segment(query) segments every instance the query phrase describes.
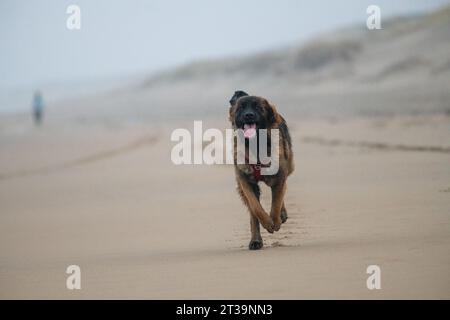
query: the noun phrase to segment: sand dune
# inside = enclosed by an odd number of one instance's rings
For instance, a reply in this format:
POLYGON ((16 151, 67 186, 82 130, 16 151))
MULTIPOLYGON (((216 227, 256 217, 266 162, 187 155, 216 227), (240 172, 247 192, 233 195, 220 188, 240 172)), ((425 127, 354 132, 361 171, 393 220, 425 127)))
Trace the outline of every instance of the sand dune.
MULTIPOLYGON (((433 13, 419 16, 395 18, 384 22, 382 30, 368 31, 364 24, 352 26, 327 33, 303 43, 241 57, 235 57, 205 61, 199 61, 151 75, 117 80, 109 91, 103 87, 97 94, 87 94, 85 89, 78 97, 50 103, 51 112, 48 120, 73 120, 85 123, 97 123, 104 120, 111 121, 145 122, 151 119, 166 120, 199 117, 216 117, 223 112, 229 97, 236 89, 243 89, 251 93, 264 95, 281 106, 288 117, 315 117, 382 116, 449 113, 450 47, 450 8, 446 7, 433 13)), ((46 91, 52 97, 52 91, 49 87, 46 91)))

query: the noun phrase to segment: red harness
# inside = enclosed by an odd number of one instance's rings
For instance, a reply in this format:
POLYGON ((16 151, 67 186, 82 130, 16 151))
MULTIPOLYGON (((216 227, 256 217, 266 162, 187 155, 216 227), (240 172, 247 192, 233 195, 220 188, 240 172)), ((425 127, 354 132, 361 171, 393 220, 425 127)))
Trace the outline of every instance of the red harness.
MULTIPOLYGON (((258 181, 262 180, 261 177, 262 177, 261 172, 261 168, 264 167, 270 167, 270 164, 264 165, 266 164, 249 164, 252 169, 252 173, 255 180, 258 181)), ((247 164, 249 162, 249 158, 247 156, 245 158, 247 164)))
POLYGON ((253 174, 253 176, 257 182, 258 181, 261 180, 261 165, 256 164, 252 164, 249 166, 251 166, 253 174))
POLYGON ((261 181, 262 179, 261 168, 266 168, 270 167, 270 164, 266 165, 260 164, 250 164, 251 168, 252 168, 252 172, 253 176, 256 181, 261 181))

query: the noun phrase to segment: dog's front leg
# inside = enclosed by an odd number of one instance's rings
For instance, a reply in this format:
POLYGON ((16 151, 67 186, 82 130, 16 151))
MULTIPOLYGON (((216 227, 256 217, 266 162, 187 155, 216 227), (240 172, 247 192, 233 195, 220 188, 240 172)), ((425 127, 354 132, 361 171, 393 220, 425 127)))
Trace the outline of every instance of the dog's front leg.
POLYGON ((243 179, 239 179, 240 188, 245 198, 245 202, 249 209, 251 214, 256 218, 257 218, 264 228, 270 233, 274 233, 274 226, 273 222, 271 218, 264 210, 254 192, 251 186, 248 182, 243 179))
POLYGON ((263 246, 263 241, 260 232, 260 224, 258 218, 256 218, 252 213, 250 217, 251 235, 251 239, 249 245, 249 249, 252 250, 257 250, 262 248, 263 246))
POLYGON ((277 231, 280 229, 282 221, 281 216, 281 212, 284 202, 284 197, 286 190, 286 179, 281 180, 278 184, 276 184, 271 187, 272 193, 272 198, 271 213, 270 215, 274 224, 274 230, 277 231))

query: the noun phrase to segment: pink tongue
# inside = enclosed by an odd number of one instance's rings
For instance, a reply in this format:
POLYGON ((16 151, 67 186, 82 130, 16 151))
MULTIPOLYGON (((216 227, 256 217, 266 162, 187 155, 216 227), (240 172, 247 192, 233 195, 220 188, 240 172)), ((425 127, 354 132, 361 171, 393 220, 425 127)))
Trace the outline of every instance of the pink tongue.
POLYGON ((249 139, 254 137, 256 134, 256 124, 244 124, 244 137, 249 139))

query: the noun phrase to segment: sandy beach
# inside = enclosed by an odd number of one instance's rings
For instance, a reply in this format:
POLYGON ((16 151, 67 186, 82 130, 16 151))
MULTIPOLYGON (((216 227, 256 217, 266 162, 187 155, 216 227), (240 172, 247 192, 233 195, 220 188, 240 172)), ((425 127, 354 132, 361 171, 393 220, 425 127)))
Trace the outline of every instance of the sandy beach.
MULTIPOLYGON (((24 127, 20 132, 4 130, 1 136, 0 175, 0 298, 101 298, 261 299, 360 298, 364 299, 395 298, 450 298, 450 233, 450 148, 450 118, 442 115, 369 119, 357 118, 338 121, 314 120, 290 120, 296 160, 296 171, 288 181, 287 206, 289 220, 273 235, 263 232, 265 248, 257 252, 248 251, 249 231, 249 216, 236 193, 232 166, 174 166, 170 160, 170 132, 177 127, 192 127, 192 121, 173 122, 155 127, 144 125, 115 127, 74 125, 62 128, 55 125, 41 128, 24 127), (82 290, 66 290, 66 267, 73 264, 80 265, 82 273, 82 290), (368 290, 366 268, 371 264, 380 265, 382 290, 368 290)), ((211 119, 204 126, 228 128, 225 120, 211 119)), ((264 204, 268 205, 268 188, 263 188, 264 204)))

